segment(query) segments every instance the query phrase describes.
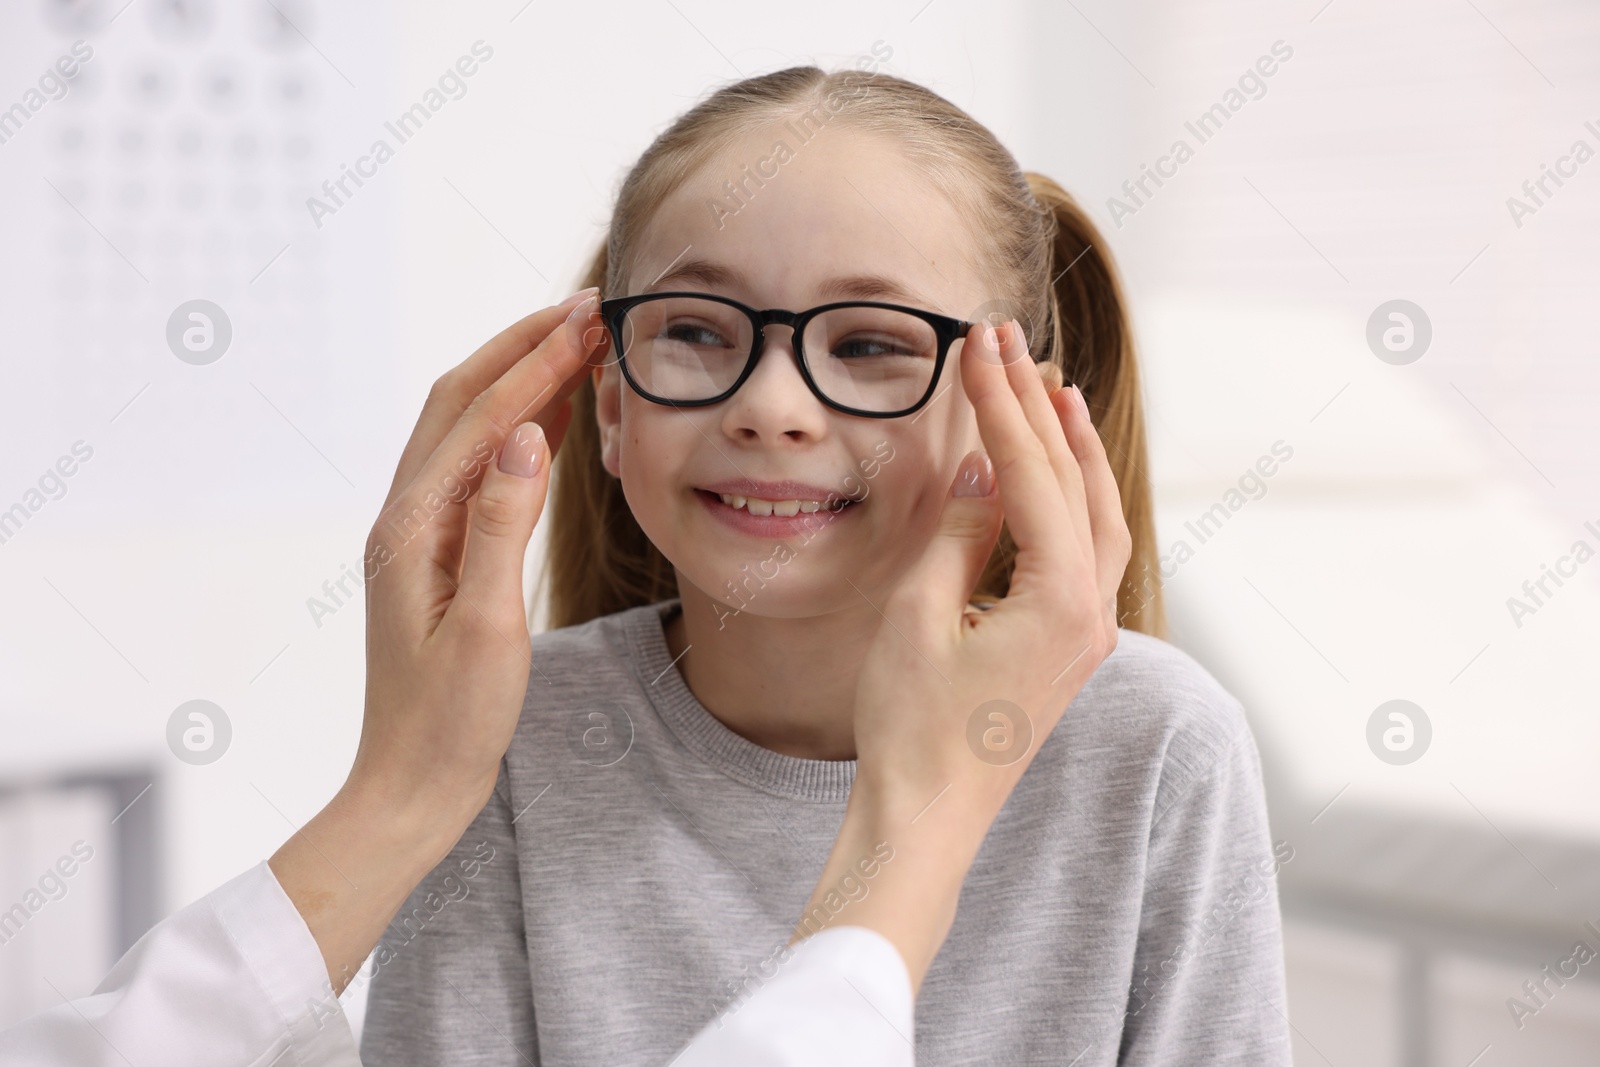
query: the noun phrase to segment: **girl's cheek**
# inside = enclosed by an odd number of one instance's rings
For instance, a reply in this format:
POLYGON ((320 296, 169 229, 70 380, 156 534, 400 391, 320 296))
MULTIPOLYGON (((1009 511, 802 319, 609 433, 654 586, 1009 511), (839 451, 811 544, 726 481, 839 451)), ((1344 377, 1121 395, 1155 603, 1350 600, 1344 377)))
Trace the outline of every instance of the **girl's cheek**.
POLYGON ((893 445, 888 439, 883 439, 873 446, 872 452, 857 462, 857 466, 864 478, 870 480, 876 477, 884 465, 893 459, 895 452, 893 445))

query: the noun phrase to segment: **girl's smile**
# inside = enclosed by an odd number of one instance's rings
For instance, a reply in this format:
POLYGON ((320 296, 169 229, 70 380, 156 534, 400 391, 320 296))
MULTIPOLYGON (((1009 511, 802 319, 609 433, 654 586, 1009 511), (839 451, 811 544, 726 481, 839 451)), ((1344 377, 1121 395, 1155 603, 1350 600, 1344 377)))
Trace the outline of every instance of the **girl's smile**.
MULTIPOLYGON (((810 487, 798 487, 794 498, 777 499, 770 495, 766 497, 745 496, 735 493, 716 493, 703 489, 694 489, 694 494, 716 520, 741 533, 764 538, 788 538, 803 534, 814 536, 817 531, 838 522, 847 514, 852 515, 861 505, 832 491, 819 491, 810 487)), ((779 492, 792 483, 776 483, 769 492, 779 492)))

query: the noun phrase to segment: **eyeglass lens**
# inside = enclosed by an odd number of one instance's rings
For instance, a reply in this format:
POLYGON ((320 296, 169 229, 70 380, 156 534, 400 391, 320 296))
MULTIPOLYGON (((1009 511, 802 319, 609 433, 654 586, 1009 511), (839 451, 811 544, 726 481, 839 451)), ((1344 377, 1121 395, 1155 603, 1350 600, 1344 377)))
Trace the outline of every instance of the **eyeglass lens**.
MULTIPOLYGON (((883 308, 841 307, 815 315, 807 325, 800 342, 807 367, 820 392, 835 404, 864 411, 889 412, 910 408, 927 392, 937 360, 939 341, 933 326, 915 315, 883 308)), ((712 300, 689 297, 672 297, 643 302, 631 308, 622 322, 622 354, 633 377, 645 391, 663 400, 690 402, 710 400, 726 391, 741 374, 750 355, 754 331, 749 317, 735 307, 712 300)))

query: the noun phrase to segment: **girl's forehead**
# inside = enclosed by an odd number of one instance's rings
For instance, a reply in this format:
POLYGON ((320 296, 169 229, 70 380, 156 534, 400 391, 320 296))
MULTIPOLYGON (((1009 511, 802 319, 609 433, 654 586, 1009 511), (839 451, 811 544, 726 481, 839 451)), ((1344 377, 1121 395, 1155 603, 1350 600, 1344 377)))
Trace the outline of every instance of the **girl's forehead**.
MULTIPOLYGON (((672 277, 671 272, 694 260, 723 265, 765 299, 800 299, 826 280, 843 276, 874 276, 891 280, 906 292, 926 294, 926 300, 959 314, 980 302, 976 236, 957 208, 885 138, 837 126, 822 129, 803 142, 782 124, 750 130, 702 165, 663 200, 641 229, 637 246, 630 251, 626 292, 640 292, 672 277)), ((685 284, 669 287, 694 289, 714 286, 685 284)))

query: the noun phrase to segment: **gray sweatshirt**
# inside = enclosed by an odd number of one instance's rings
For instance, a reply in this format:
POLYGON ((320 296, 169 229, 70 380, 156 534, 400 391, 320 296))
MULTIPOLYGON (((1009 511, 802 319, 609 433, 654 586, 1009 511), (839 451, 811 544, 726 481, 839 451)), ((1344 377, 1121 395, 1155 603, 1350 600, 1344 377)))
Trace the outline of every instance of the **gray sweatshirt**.
MULTIPOLYGON (((491 799, 451 853, 408 899, 378 946, 361 1051, 367 1067, 444 1064, 543 1067, 664 1067, 700 1028, 734 1010, 785 962, 785 947, 841 826, 856 763, 793 758, 760 747, 728 729, 698 702, 671 659, 662 625, 681 605, 677 598, 536 635, 524 710, 491 799)), ((1286 1065, 1291 1063, 1275 871, 1294 851, 1269 839, 1258 754, 1239 703, 1183 651, 1141 632, 1121 631, 1117 646, 1066 710, 995 821, 967 876, 950 934, 927 974, 916 1007, 915 1052, 918 1065, 1286 1065)), ((862 858, 861 875, 842 895, 868 893, 883 855, 862 858)))

